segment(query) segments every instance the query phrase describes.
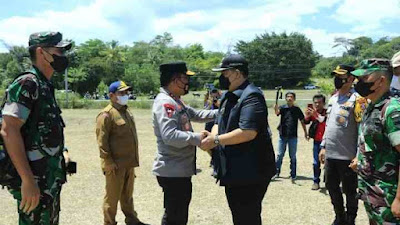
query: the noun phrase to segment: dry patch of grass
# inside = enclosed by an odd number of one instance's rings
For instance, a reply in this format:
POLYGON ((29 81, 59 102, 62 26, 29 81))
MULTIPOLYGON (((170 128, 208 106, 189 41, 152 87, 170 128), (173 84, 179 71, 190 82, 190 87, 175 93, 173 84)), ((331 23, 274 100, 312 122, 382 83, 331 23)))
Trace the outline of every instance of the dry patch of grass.
MULTIPOLYGON (((66 143, 70 151, 72 158, 78 162, 78 174, 70 177, 68 183, 63 187, 62 198, 61 224, 70 225, 89 225, 102 224, 102 200, 104 192, 104 178, 100 169, 99 156, 94 132, 95 126, 95 118, 99 110, 64 110, 64 117, 66 121, 66 143)), ((271 183, 263 203, 263 224, 271 225, 280 224, 326 225, 333 221, 334 215, 329 196, 326 191, 311 191, 312 179, 312 142, 304 141, 303 134, 299 126, 299 136, 297 168, 299 178, 294 185, 289 179, 282 178, 271 183)), ((137 175, 134 194, 135 207, 141 220, 151 224, 160 224, 163 211, 163 199, 161 189, 151 171, 156 149, 156 141, 152 131, 151 110, 132 110, 136 120, 140 144, 140 166, 136 171, 137 175)), ((199 150, 197 159, 198 167, 201 171, 198 175, 193 177, 193 197, 190 207, 189 224, 200 225, 213 225, 232 224, 230 211, 225 198, 224 189, 218 186, 210 175, 211 171, 209 167, 209 155, 199 150)), ((7 190, 0 190, 0 225, 8 225, 17 224, 16 204, 7 190)), ((276 129, 279 119, 270 111, 269 121, 274 134, 274 146, 277 146, 277 134, 276 129)), ((357 224, 368 224, 367 219, 363 205, 360 203, 359 215, 357 219, 357 224)), ((289 176, 289 164, 288 155, 284 159, 281 176, 289 176)), ((120 224, 124 224, 124 215, 118 211, 117 219, 120 224)), ((199 132, 204 128, 204 124, 194 124, 194 129, 199 132)))

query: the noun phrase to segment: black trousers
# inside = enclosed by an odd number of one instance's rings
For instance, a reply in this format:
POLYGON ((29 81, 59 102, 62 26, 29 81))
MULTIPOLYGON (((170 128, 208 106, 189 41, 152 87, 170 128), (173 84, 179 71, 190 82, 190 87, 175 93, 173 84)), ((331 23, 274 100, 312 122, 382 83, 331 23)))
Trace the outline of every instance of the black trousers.
POLYGON ((357 187, 358 186, 357 175, 352 169, 348 167, 351 162, 352 161, 346 160, 327 159, 325 165, 326 187, 329 192, 336 216, 343 217, 346 213, 348 217, 355 219, 358 210, 357 187), (344 207, 344 202, 342 194, 342 191, 346 195, 346 205, 347 213, 344 207), (342 190, 340 188, 340 183, 342 183, 342 190))
POLYGON ((226 186, 225 191, 229 206, 231 210, 234 225, 261 225, 262 223, 261 219, 262 201, 264 197, 268 187, 270 181, 260 184, 251 185, 245 186, 226 186))
POLYGON ((164 194, 164 209, 165 209, 161 224, 164 225, 186 225, 188 220, 188 212, 192 194, 192 188, 191 177, 157 177, 158 183, 162 187, 164 194))

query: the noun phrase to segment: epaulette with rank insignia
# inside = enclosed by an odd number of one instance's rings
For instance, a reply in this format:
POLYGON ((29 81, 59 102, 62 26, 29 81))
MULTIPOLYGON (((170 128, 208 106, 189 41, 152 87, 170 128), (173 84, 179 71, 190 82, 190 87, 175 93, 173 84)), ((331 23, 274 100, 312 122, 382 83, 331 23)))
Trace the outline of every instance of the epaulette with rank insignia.
POLYGON ((97 122, 97 118, 101 115, 104 115, 106 117, 110 117, 110 114, 109 113, 113 107, 112 106, 111 104, 107 106, 96 116, 96 120, 97 122))

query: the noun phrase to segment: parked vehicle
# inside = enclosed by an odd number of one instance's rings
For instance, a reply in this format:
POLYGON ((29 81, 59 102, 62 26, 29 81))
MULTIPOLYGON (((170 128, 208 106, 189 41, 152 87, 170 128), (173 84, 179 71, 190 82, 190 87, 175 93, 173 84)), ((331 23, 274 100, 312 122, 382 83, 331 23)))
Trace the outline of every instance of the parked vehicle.
POLYGON ((308 84, 304 86, 304 89, 307 90, 317 89, 317 86, 316 86, 312 84, 308 84))

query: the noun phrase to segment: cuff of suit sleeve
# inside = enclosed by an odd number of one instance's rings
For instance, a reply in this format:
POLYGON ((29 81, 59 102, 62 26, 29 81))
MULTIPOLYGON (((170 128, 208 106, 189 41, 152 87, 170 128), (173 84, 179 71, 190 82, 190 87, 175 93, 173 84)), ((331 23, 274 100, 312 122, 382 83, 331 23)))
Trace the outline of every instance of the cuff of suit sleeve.
POLYGON ((323 140, 320 145, 321 149, 325 148, 325 141, 323 140))
POLYGON ((108 158, 103 158, 104 164, 107 165, 115 164, 115 161, 110 157, 106 157, 108 158))
POLYGON ((192 145, 199 146, 200 146, 201 142, 201 138, 202 134, 200 133, 193 133, 193 136, 192 143, 193 141, 192 145))

